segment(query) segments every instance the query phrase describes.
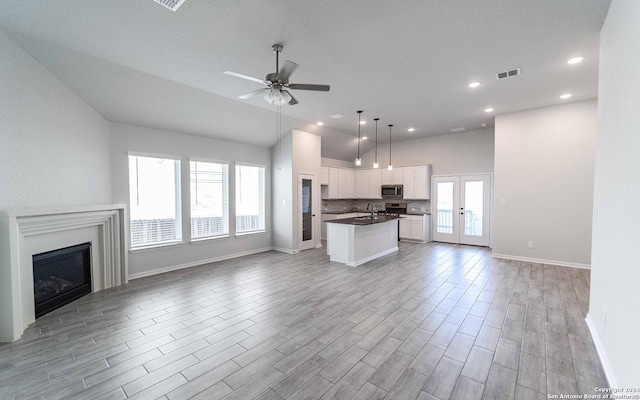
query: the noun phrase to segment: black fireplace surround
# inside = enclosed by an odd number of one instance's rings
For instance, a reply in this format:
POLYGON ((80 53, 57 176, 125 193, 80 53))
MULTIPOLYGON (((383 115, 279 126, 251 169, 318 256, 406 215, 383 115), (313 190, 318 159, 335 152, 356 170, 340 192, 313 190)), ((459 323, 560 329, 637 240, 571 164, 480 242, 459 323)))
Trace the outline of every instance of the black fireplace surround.
POLYGON ((35 316, 38 318, 91 292, 91 243, 86 243, 33 255, 34 295, 35 301, 35 316))

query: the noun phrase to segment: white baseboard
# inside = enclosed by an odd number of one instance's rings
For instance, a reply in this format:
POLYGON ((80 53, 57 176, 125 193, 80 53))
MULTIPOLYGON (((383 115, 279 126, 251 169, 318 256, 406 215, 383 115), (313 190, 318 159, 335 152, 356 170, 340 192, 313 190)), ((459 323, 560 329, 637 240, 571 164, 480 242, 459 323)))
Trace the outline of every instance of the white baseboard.
POLYGON ((540 259, 524 257, 502 254, 492 253, 492 257, 502 259, 521 261, 544 264, 560 266, 576 268, 583 269, 590 269, 590 264, 574 263, 562 261, 544 259, 540 259))
POLYGON ((605 374, 608 381, 608 386, 613 388, 620 387, 612 369, 605 350, 601 340, 596 330, 592 319, 591 318, 590 314, 587 314, 585 320, 588 327, 595 346, 605 374))
POLYGON ((206 264, 240 257, 268 251, 275 250, 271 247, 266 247, 264 248, 256 249, 238 253, 196 261, 179 265, 160 268, 149 271, 139 272, 140 273, 129 274, 129 280, 131 280, 159 274, 206 264))

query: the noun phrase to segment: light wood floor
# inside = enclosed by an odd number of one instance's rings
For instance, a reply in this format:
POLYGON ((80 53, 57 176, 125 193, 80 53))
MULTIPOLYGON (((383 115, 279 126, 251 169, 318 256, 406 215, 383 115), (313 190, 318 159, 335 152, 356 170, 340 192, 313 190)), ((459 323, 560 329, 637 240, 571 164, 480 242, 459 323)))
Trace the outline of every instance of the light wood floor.
POLYGON ((400 243, 400 251, 356 268, 330 262, 323 248, 292 255, 270 252, 136 280, 125 286, 91 294, 36 321, 18 342, 0 345, 0 399, 157 399, 353 399, 545 399, 547 394, 594 393, 595 386, 608 387, 584 320, 588 307, 589 271, 569 268, 492 259, 489 249, 433 243, 425 245, 400 243))

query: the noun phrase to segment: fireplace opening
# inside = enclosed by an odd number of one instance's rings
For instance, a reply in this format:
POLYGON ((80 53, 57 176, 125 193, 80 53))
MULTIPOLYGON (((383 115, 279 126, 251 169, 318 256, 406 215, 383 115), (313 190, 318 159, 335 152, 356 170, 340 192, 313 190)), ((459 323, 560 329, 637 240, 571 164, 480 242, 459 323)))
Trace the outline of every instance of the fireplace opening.
POLYGON ((91 242, 33 255, 33 265, 35 308, 35 317, 38 318, 91 292, 91 242))

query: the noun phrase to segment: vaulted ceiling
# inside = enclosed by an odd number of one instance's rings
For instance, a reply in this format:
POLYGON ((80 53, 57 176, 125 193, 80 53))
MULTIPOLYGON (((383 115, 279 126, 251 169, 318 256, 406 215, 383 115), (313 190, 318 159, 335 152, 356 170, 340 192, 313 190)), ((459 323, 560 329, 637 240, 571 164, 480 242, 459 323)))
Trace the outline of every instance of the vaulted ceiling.
MULTIPOLYGON (((477 1, 395 0, 256 1, 242 0, 187 0, 175 13, 151 0, 122 1, 72 0, 2 0, 0 28, 108 120, 273 147, 276 140, 276 109, 260 96, 241 101, 236 96, 260 88, 259 84, 222 74, 226 69, 261 78, 275 70, 275 58, 271 46, 277 42, 285 47, 280 57, 300 64, 290 82, 331 84, 331 92, 293 91, 300 104, 282 106, 284 129, 297 128, 322 135, 323 156, 346 160, 354 158, 357 139, 357 110, 363 110, 363 135, 373 136, 373 118, 378 116, 385 133, 380 141, 387 141, 388 124, 394 124, 393 141, 449 133, 456 128, 471 130, 492 126, 495 115, 597 97, 598 37, 611 0, 495 0, 477 1), (522 75, 498 80, 495 73, 520 67, 522 75), (584 62, 572 65, 565 62, 573 56, 584 56, 584 62), (564 92, 573 94, 567 101, 559 98, 564 92), (476 89, 467 87, 471 81, 481 82, 476 89), (345 118, 329 117, 341 113, 345 118)), ((363 142, 363 151, 370 149, 374 142, 363 142)))

